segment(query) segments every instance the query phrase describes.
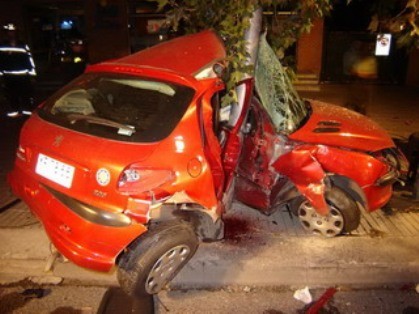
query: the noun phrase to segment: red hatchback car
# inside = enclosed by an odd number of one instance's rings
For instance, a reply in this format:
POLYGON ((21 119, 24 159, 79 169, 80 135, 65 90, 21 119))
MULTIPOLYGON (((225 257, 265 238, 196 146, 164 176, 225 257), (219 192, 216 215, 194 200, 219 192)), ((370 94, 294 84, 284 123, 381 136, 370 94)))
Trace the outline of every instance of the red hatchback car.
POLYGON ((245 80, 237 88, 240 102, 220 111, 220 99, 225 91, 225 85, 219 74, 226 56, 222 41, 211 30, 197 34, 184 36, 129 56, 89 67, 84 74, 59 91, 39 107, 22 129, 15 166, 8 179, 13 190, 42 222, 52 242, 61 253, 76 264, 99 271, 109 271, 116 263, 121 286, 130 294, 156 293, 170 281, 195 252, 199 240, 214 240, 223 238, 222 215, 234 199, 269 214, 278 209, 289 209, 300 219, 304 228, 327 237, 349 232, 359 226, 361 209, 372 211, 387 203, 405 160, 385 131, 364 116, 346 109, 314 101, 303 101, 293 91, 285 75, 278 74, 281 66, 273 61, 272 52, 262 38, 255 78, 245 80))

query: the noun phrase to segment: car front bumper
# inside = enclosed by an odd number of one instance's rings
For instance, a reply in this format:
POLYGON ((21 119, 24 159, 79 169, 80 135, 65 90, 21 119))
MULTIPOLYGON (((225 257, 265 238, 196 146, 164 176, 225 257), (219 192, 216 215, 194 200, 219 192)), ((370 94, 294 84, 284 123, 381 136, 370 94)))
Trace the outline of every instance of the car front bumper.
POLYGON ((8 176, 8 180, 15 195, 19 197, 27 204, 30 209, 41 221, 51 241, 58 250, 62 254, 77 265, 99 271, 109 271, 115 263, 117 257, 121 252, 125 248, 135 239, 147 230, 144 225, 131 223, 123 226, 112 226, 95 223, 84 218, 69 208, 62 202, 47 188, 36 180, 32 174, 22 169, 16 165, 14 169, 8 176))

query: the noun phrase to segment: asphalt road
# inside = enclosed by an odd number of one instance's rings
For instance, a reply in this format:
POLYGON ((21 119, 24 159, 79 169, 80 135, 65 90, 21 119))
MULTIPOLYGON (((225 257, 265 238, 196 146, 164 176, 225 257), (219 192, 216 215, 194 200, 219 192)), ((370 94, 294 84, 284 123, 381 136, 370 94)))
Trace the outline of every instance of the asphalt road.
POLYGON ((144 314, 153 312, 146 309, 148 301, 154 303, 154 313, 258 313, 269 314, 292 313, 316 313, 351 314, 360 313, 379 314, 390 313, 413 314, 419 313, 419 295, 414 284, 395 287, 383 287, 350 289, 340 286, 331 298, 324 298, 325 304, 316 312, 309 312, 325 294, 326 288, 309 290, 313 303, 307 304, 294 298, 295 289, 284 288, 266 289, 258 289, 246 286, 235 289, 230 287, 219 290, 210 291, 206 290, 164 291, 154 297, 154 302, 151 298, 136 301, 136 310, 132 311, 133 301, 126 297, 119 289, 91 286, 60 285, 56 286, 41 286, 27 281, 9 286, 0 286, 0 313, 38 313, 71 314, 140 313, 144 314))

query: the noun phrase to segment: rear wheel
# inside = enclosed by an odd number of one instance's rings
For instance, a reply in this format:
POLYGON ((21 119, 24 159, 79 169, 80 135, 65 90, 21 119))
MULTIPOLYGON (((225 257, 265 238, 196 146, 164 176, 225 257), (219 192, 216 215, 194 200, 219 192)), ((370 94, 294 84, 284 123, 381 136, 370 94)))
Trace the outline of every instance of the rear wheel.
POLYGON ((310 204, 308 200, 302 197, 293 202, 292 206, 302 225, 307 231, 327 237, 333 237, 343 233, 347 233, 354 230, 359 226, 360 220, 360 211, 358 206, 354 199, 342 190, 336 187, 333 187, 326 195, 326 200, 331 211, 325 216, 318 213, 314 207, 310 204))
POLYGON ((189 260, 194 254, 198 246, 198 239, 192 227, 189 223, 181 221, 163 222, 153 229, 141 236, 129 246, 126 252, 120 258, 118 262, 118 281, 125 292, 132 296, 140 296, 148 294, 156 294, 168 284, 189 260))

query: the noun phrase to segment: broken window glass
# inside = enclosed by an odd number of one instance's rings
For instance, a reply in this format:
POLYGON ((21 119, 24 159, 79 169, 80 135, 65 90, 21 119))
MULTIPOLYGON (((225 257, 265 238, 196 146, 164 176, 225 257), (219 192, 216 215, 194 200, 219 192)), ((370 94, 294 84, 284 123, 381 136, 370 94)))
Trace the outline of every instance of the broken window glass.
POLYGON ((260 39, 258 57, 255 76, 256 90, 260 98, 262 104, 271 118, 275 127, 277 132, 289 134, 297 129, 308 114, 308 110, 304 102, 299 96, 292 85, 289 77, 285 69, 281 64, 272 48, 269 45, 266 39, 266 33, 260 39))

